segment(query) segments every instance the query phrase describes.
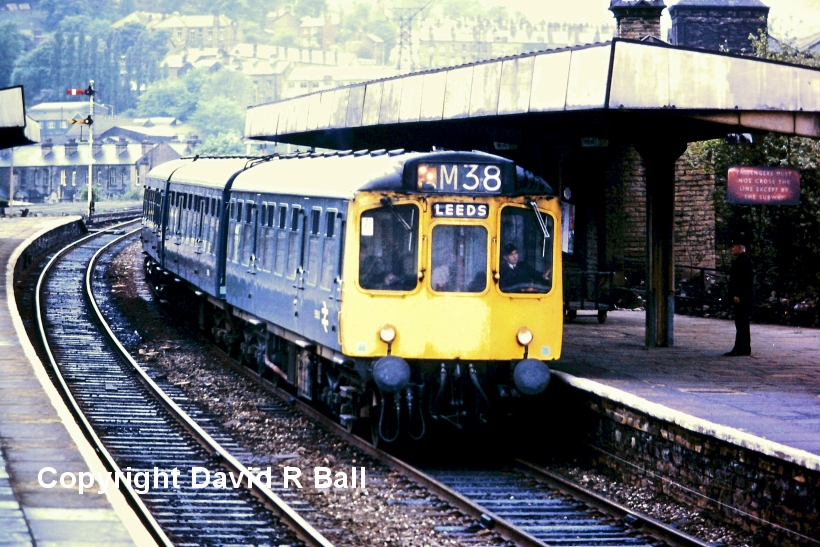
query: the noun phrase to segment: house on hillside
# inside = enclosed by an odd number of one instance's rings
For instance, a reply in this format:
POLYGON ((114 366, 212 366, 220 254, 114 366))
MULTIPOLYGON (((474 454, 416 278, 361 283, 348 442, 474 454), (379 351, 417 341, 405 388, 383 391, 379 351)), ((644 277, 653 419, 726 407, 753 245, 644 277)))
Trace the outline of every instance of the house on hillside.
MULTIPOLYGON (((49 138, 56 142, 64 140, 72 128, 79 128, 79 125, 70 123, 70 120, 80 120, 88 117, 90 110, 89 100, 79 101, 47 102, 27 107, 26 114, 33 119, 41 124, 41 135, 43 139, 49 138)), ((95 124, 111 115, 111 108, 96 102, 94 118, 95 124)), ((87 135, 87 125, 84 131, 87 135)))
POLYGON ((224 15, 182 15, 175 13, 170 15, 144 12, 135 12, 113 24, 117 27, 132 22, 143 24, 150 30, 165 30, 169 32, 170 38, 171 53, 177 53, 189 48, 215 48, 225 51, 232 47, 240 41, 240 30, 237 22, 233 21, 224 15))
POLYGON ((119 197, 139 187, 150 169, 157 165, 190 153, 188 143, 148 143, 134 144, 122 139, 110 144, 96 142, 92 147, 85 143, 78 143, 72 139, 61 145, 57 145, 48 141, 35 145, 0 151, 0 196, 7 200, 9 194, 11 169, 13 164, 15 194, 14 199, 36 203, 53 203, 79 200, 82 189, 87 186, 88 166, 92 164, 94 186, 106 197, 119 197))

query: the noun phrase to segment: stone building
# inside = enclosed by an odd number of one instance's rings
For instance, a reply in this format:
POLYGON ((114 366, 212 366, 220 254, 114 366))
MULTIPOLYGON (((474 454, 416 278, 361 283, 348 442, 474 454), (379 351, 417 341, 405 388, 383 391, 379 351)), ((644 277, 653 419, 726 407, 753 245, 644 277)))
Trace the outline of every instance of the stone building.
POLYGON ((156 30, 164 30, 170 33, 169 45, 173 54, 189 48, 217 48, 225 51, 240 42, 240 30, 237 22, 230 19, 223 15, 182 15, 175 13, 168 15, 159 13, 135 12, 112 25, 116 27, 135 22, 145 25, 149 31, 156 30))
POLYGON ((749 35, 757 36, 760 31, 768 32, 767 20, 769 8, 759 0, 681 0, 676 4, 669 7, 672 25, 669 35, 669 42, 676 45, 741 53, 751 51, 749 35))
POLYGON ((95 143, 91 146, 71 140, 59 146, 48 141, 41 144, 0 151, 0 195, 9 196, 12 165, 14 176, 14 199, 35 203, 53 203, 79 200, 82 189, 87 186, 88 167, 91 162, 94 184, 106 198, 121 196, 139 187, 150 169, 163 162, 178 158, 189 151, 187 143, 132 144, 122 139, 112 144, 95 143))

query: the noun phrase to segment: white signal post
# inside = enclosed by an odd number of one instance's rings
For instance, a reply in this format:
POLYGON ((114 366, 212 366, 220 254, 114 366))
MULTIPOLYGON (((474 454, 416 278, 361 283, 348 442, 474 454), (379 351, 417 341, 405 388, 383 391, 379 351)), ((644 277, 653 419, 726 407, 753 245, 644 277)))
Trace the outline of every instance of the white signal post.
POLYGON ((88 141, 89 145, 88 187, 88 218, 91 219, 93 212, 93 187, 92 180, 94 159, 93 146, 93 127, 94 105, 94 80, 90 80, 88 91, 90 103, 89 118, 89 137, 88 141))

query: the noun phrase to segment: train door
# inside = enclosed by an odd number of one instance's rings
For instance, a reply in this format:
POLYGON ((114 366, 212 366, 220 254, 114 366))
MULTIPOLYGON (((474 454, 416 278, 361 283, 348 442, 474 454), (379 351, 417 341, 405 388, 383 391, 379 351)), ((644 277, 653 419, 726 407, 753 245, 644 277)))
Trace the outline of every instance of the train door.
POLYGON ((327 298, 327 313, 322 308, 322 325, 329 337, 327 345, 334 346, 338 343, 339 336, 338 329, 338 320, 341 309, 343 253, 346 223, 341 213, 333 209, 329 209, 325 214, 324 243, 320 282, 320 289, 329 291, 327 298))
POLYGON ((304 214, 304 224, 303 241, 305 241, 302 280, 300 294, 300 306, 298 318, 300 328, 299 332, 323 345, 333 347, 337 345, 338 300, 335 293, 335 287, 339 285, 335 280, 338 271, 337 236, 338 231, 336 209, 325 210, 321 207, 314 206, 304 214))
POLYGON ((288 271, 293 273, 294 282, 293 286, 294 290, 294 315, 296 332, 303 332, 306 318, 300 315, 304 306, 304 298, 306 277, 305 266, 305 249, 306 245, 305 234, 307 226, 307 218, 300 206, 292 206, 291 211, 291 230, 289 236, 290 240, 288 247, 289 254, 288 261, 288 271))

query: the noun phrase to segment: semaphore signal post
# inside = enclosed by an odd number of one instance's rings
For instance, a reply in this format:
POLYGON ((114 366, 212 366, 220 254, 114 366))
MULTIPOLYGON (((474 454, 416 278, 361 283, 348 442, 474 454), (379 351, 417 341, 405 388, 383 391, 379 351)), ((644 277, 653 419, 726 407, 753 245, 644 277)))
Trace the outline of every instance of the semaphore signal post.
POLYGON ((83 120, 73 120, 69 123, 78 123, 88 125, 89 133, 89 137, 88 141, 89 149, 88 180, 88 218, 90 220, 94 212, 93 187, 92 179, 93 175, 93 165, 94 161, 93 146, 93 127, 94 105, 94 97, 95 93, 94 86, 94 80, 90 80, 89 88, 83 89, 79 89, 75 88, 67 89, 67 95, 88 95, 90 103, 89 116, 83 120))

